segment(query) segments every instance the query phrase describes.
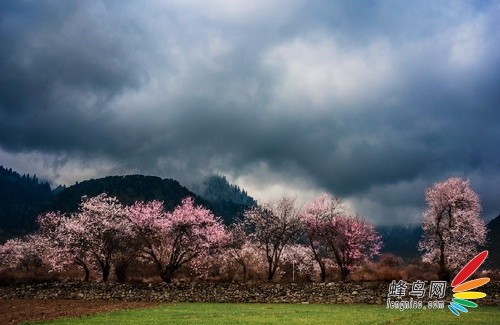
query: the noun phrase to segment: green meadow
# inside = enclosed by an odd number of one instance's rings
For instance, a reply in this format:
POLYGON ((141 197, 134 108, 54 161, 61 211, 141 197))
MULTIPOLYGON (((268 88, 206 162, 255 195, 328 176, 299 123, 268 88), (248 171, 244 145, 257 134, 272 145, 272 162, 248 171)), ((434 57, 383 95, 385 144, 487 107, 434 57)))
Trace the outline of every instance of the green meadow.
POLYGON ((385 305, 366 305, 362 304, 346 305, 304 304, 237 304, 229 303, 225 304, 205 303, 173 303, 154 308, 144 309, 124 310, 105 314, 44 322, 30 323, 34 324, 285 324, 289 325, 296 324, 451 324, 500 324, 500 307, 494 307, 482 306, 458 317, 451 314, 448 309, 442 310, 408 310, 402 311, 386 309, 385 305))

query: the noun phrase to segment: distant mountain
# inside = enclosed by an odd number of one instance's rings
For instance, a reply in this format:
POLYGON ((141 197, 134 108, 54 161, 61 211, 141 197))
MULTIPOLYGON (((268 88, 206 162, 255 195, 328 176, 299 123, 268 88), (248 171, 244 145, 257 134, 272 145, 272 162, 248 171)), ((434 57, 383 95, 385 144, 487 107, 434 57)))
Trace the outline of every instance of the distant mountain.
POLYGON ((166 210, 173 210, 181 201, 185 197, 190 196, 194 198, 196 203, 207 206, 207 202, 180 184, 178 181, 170 179, 163 179, 159 177, 138 175, 129 175, 125 176, 111 176, 103 178, 87 180, 65 188, 59 189, 59 193, 55 195, 54 199, 49 210, 57 210, 63 212, 73 212, 77 211, 82 196, 85 195, 92 197, 105 192, 109 195, 117 197, 122 204, 129 205, 133 204, 137 200, 147 201, 156 200, 163 200, 166 210))
MULTIPOLYGON (((212 201, 193 192, 192 192, 177 181, 172 179, 163 179, 159 177, 139 175, 128 175, 124 176, 111 176, 103 178, 87 180, 66 188, 62 187, 57 188, 57 192, 51 205, 50 210, 65 212, 73 212, 77 211, 82 196, 85 195, 92 197, 104 192, 111 196, 117 197, 119 201, 126 205, 130 205, 139 200, 145 201, 158 200, 163 200, 166 209, 170 211, 180 204, 181 200, 188 196, 193 197, 196 203, 204 206, 209 209, 216 215, 222 218, 225 224, 229 224, 242 215, 243 211, 247 209, 248 205, 235 203, 231 201, 217 200, 211 195, 212 201)), ((250 200, 244 197, 246 193, 240 190, 240 200, 250 200)), ((239 189, 232 186, 234 197, 239 189)), ((209 183, 207 188, 213 188, 209 183)))
POLYGON ((138 200, 148 201, 153 200, 162 200, 167 210, 171 211, 187 196, 193 197, 196 203, 206 207, 228 224, 241 217, 246 209, 255 204, 255 200, 237 186, 231 184, 223 177, 211 177, 201 184, 200 189, 206 198, 192 192, 177 181, 172 179, 163 179, 159 177, 139 175, 113 176, 97 179, 86 180, 71 186, 59 186, 52 190, 47 182, 39 181, 36 176, 21 175, 0 165, 0 243, 6 239, 33 231, 36 227, 36 219, 39 214, 46 211, 76 212, 78 209, 82 196, 86 195, 92 197, 104 192, 112 196, 116 196, 124 205, 129 205, 138 200))
POLYGON ((214 175, 209 177, 200 184, 193 186, 193 191, 195 192, 212 204, 214 213, 223 217, 226 224, 230 224, 236 219, 242 219, 244 211, 257 204, 254 198, 248 195, 246 191, 237 186, 232 184, 224 176, 214 175))
POLYGON ((48 207, 52 199, 52 194, 51 189, 48 183, 40 180, 35 175, 31 176, 29 174, 21 175, 11 169, 7 169, 0 165, 0 239, 15 235, 20 235, 34 230, 37 215, 48 207))
POLYGON ((407 227, 403 226, 379 226, 377 229, 383 240, 384 245, 382 249, 382 253, 390 253, 399 256, 408 260, 414 258, 418 257, 421 255, 417 248, 418 242, 422 235, 422 230, 421 226, 411 226, 407 227))
POLYGON ((500 269, 500 215, 488 223, 487 226, 489 230, 488 237, 487 249, 489 250, 489 256, 486 262, 486 265, 493 268, 500 269))
POLYGON ((198 193, 199 195, 212 202, 217 201, 221 201, 230 202, 242 205, 251 206, 255 205, 256 203, 255 199, 254 199, 247 194, 247 192, 236 185, 229 183, 225 176, 216 175, 212 175, 205 180, 199 185, 194 187, 194 192, 198 193))

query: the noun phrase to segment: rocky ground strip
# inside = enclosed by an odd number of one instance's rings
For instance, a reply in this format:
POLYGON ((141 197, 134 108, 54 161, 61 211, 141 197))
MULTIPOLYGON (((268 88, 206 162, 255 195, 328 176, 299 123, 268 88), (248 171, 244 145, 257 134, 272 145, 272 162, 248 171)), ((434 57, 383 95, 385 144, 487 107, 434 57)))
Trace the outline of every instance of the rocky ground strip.
MULTIPOLYGON (((388 296, 389 283, 383 282, 327 283, 297 283, 277 284, 269 283, 247 284, 215 283, 179 283, 169 284, 161 283, 139 284, 97 283, 73 282, 61 283, 21 284, 0 287, 0 299, 47 299, 70 300, 110 300, 133 301, 176 302, 206 302, 263 303, 343 303, 347 304, 354 303, 385 304, 388 296)), ((487 284, 481 289, 489 295, 478 301, 480 305, 500 305, 500 281, 487 284)), ((448 287, 446 296, 451 298, 451 289, 448 287)), ((405 299, 410 299, 407 292, 405 299)), ((424 302, 428 300, 426 295, 424 302)))

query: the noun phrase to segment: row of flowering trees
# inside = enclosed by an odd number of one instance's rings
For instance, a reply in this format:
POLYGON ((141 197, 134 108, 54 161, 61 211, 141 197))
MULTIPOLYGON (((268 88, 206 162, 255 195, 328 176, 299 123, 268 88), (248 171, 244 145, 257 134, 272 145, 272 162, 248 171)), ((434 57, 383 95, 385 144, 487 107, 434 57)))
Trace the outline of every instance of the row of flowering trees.
POLYGON ((343 280, 362 261, 378 254, 382 244, 381 239, 372 226, 357 215, 353 215, 338 198, 322 195, 309 202, 299 209, 295 199, 287 197, 246 210, 244 219, 227 228, 210 210, 195 204, 192 198, 186 198, 171 212, 166 211, 162 201, 137 202, 131 206, 123 206, 118 200, 103 193, 93 198, 83 197, 78 213, 70 215, 53 212, 46 213, 38 217, 39 231, 19 239, 11 239, 0 247, 0 268, 33 268, 45 266, 53 270, 63 270, 72 264, 81 267, 87 282, 91 269, 96 271, 105 283, 113 271, 118 281, 124 281, 131 262, 139 262, 152 265, 163 281, 168 282, 185 266, 195 274, 200 274, 215 266, 227 271, 234 265, 240 270, 243 280, 247 280, 249 269, 258 267, 265 271, 270 282, 285 265, 292 263, 295 271, 311 274, 315 269, 319 270, 321 280, 326 281, 328 271, 335 265, 343 280))

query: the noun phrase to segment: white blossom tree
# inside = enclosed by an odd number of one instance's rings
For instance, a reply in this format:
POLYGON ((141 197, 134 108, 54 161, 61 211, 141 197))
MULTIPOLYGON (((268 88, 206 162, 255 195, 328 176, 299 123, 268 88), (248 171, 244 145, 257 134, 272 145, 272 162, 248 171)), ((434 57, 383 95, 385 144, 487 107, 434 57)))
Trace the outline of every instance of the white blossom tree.
POLYGON ((485 244, 487 231, 484 221, 480 217, 481 208, 479 196, 470 188, 470 181, 459 178, 452 178, 438 183, 427 189, 425 194, 427 204, 422 225, 424 233, 419 245, 419 249, 423 254, 423 261, 438 263, 438 277, 443 280, 450 280, 452 272, 465 265, 478 251, 478 246, 485 244))
POLYGON ((245 212, 244 224, 251 240, 264 252, 267 262, 267 280, 272 281, 281 261, 283 252, 288 246, 292 245, 299 235, 300 227, 299 210, 295 202, 295 198, 284 197, 277 201, 264 204, 251 209, 245 212))

